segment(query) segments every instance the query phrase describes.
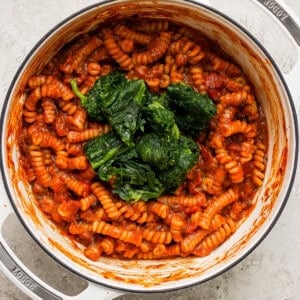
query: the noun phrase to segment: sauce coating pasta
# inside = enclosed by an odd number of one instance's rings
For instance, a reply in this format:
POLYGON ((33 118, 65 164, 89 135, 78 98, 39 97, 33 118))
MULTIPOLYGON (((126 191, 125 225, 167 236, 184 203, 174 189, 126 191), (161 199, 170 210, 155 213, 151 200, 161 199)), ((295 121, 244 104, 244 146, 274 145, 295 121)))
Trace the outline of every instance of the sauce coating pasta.
POLYGON ((265 116, 245 75, 217 46, 201 34, 187 27, 161 20, 139 19, 131 19, 115 24, 102 25, 92 32, 78 37, 62 48, 40 73, 30 78, 27 83, 27 95, 23 110, 23 125, 19 140, 21 163, 40 209, 55 223, 84 247, 83 254, 91 260, 98 260, 102 255, 125 259, 153 259, 207 255, 233 234, 255 204, 253 198, 257 188, 263 184, 266 163, 267 135, 265 116), (70 79, 75 78, 81 92, 86 94, 98 78, 114 70, 122 70, 128 79, 143 79, 150 91, 160 93, 172 83, 184 82, 201 94, 208 94, 217 106, 217 113, 210 122, 209 127, 196 138, 200 153, 197 164, 190 170, 184 182, 173 194, 165 195, 147 202, 127 203, 112 193, 110 185, 100 181, 87 159, 83 150, 84 143, 111 130, 110 125, 90 120, 85 110, 69 85, 70 79))

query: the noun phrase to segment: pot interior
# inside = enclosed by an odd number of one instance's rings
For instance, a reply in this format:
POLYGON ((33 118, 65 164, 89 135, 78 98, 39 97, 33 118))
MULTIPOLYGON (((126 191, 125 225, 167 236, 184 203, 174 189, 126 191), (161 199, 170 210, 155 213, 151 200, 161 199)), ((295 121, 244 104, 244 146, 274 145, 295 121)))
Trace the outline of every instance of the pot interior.
POLYGON ((222 272, 238 261, 257 245, 270 229, 279 215, 287 198, 294 169, 296 140, 295 136, 294 117, 289 98, 281 78, 269 57, 243 30, 215 11, 192 2, 180 1, 113 1, 88 8, 64 21, 41 40, 23 64, 14 83, 4 108, 6 112, 2 144, 4 148, 4 166, 9 187, 10 198, 19 216, 31 234, 49 254, 75 272, 92 281, 119 289, 141 291, 160 291, 180 288, 204 281, 222 272), (208 256, 203 258, 192 257, 152 261, 122 260, 103 258, 96 262, 90 261, 77 249, 81 247, 61 234, 57 228, 48 220, 35 204, 30 187, 24 179, 24 174, 18 166, 19 151, 16 138, 20 130, 25 85, 29 77, 39 72, 44 66, 63 45, 81 33, 90 31, 100 23, 134 15, 137 11, 140 16, 166 19, 190 26, 200 31, 214 41, 241 67, 253 85, 257 97, 266 115, 269 138, 268 143, 268 159, 264 184, 255 195, 256 206, 251 213, 239 227, 235 234, 208 256))

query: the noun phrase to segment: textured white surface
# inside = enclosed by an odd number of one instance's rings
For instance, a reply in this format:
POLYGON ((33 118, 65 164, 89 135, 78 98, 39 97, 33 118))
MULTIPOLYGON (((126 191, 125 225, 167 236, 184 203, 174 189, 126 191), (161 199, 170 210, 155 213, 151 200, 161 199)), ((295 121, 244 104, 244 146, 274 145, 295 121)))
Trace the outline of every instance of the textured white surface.
MULTIPOLYGON (((298 172, 295 185, 285 209, 275 227, 263 242, 245 259, 239 264, 224 274, 206 283, 187 289, 166 294, 144 295, 125 295, 120 299, 174 299, 178 300, 189 299, 279 299, 300 299, 300 240, 299 236, 300 222, 300 172, 298 172)), ((62 1, 52 0, 45 1, 37 0, 18 0, 12 1, 0 0, 0 103, 2 103, 9 85, 17 69, 27 54, 37 41, 49 30, 60 21, 79 9, 96 2, 91 0, 66 0, 62 1)), ((273 31, 263 28, 265 22, 261 21, 256 27, 253 20, 255 16, 250 4, 242 10, 235 7, 233 3, 238 1, 223 0, 211 1, 225 12, 241 21, 248 29, 253 31, 267 46, 272 44, 275 40, 280 43, 277 35, 275 39, 273 31)), ((67 284, 69 279, 65 273, 50 272, 48 268, 42 270, 43 261, 34 254, 38 251, 35 244, 27 241, 22 242, 23 235, 18 233, 12 242, 12 247, 23 247, 23 259, 32 263, 30 264, 38 269, 43 279, 48 277, 52 280, 66 279, 67 284)), ((0 300, 23 299, 29 299, 14 286, 3 274, 0 269, 0 300)), ((290 46, 290 54, 282 53, 282 47, 272 47, 270 51, 282 69, 290 68, 289 63, 292 67, 294 51, 290 46)), ((285 0, 299 17, 300 17, 300 0, 285 0)), ((68 283, 72 289, 72 282, 68 283)))

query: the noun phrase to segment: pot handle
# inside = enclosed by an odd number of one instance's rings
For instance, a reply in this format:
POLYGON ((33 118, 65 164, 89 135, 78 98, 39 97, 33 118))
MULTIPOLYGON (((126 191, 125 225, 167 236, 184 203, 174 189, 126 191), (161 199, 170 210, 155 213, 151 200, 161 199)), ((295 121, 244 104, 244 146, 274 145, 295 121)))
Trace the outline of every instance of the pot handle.
POLYGON ((294 40, 295 45, 298 53, 297 60, 291 71, 287 74, 282 73, 287 83, 293 99, 295 105, 298 112, 300 112, 300 90, 299 86, 300 68, 300 21, 298 16, 290 9, 285 0, 256 0, 259 2, 272 14, 276 17, 278 21, 283 25, 290 34, 294 40))
POLYGON ((113 299, 118 296, 123 295, 123 293, 100 286, 93 283, 89 282, 87 287, 84 291, 79 294, 75 296, 68 296, 50 287, 47 283, 43 282, 34 275, 11 251, 6 243, 0 242, 0 265, 1 269, 8 278, 18 287, 29 296, 33 299, 62 300, 62 299, 69 300, 77 300, 94 299, 96 295, 98 300, 106 300, 113 299))
POLYGON ((59 300, 63 299, 70 300, 78 300, 95 299, 104 300, 113 299, 125 293, 116 290, 112 290, 102 286, 89 282, 87 288, 79 294, 75 296, 68 296, 56 290, 40 279, 29 269, 22 262, 14 253, 7 243, 2 233, 2 229, 4 222, 10 214, 14 214, 14 211, 4 189, 3 185, 0 185, 0 193, 2 196, 0 200, 0 268, 9 279, 32 299, 36 299, 59 300))

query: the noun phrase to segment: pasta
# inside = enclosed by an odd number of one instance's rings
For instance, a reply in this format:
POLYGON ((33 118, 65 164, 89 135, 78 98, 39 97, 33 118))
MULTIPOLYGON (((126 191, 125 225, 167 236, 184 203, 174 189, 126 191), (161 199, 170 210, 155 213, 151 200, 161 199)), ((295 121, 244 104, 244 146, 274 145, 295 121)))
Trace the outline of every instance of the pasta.
POLYGON ((139 30, 143 32, 152 33, 169 30, 168 29, 169 25, 169 22, 166 20, 142 20, 142 21, 139 25, 139 30))
POLYGON ((192 253, 198 256, 205 256, 207 255, 220 244, 231 234, 236 230, 236 226, 233 220, 229 219, 228 220, 220 229, 219 229, 215 231, 209 235, 199 244, 198 245, 192 253))
POLYGON ((171 33, 169 32, 161 32, 159 36, 159 37, 153 39, 149 44, 146 51, 141 52, 133 54, 133 62, 137 65, 148 65, 156 61, 164 55, 168 49, 171 39, 171 33))
POLYGON ((127 259, 157 259, 192 255, 201 257, 208 255, 234 233, 254 204, 250 201, 263 182, 267 159, 267 133, 265 116, 243 71, 203 35, 192 29, 165 20, 139 19, 138 25, 133 18, 113 24, 105 24, 65 45, 40 73, 28 78, 23 113, 23 126, 19 136, 20 158, 23 170, 35 196, 37 204, 46 215, 84 247, 83 253, 88 258, 95 261, 104 256, 127 259), (128 79, 143 79, 151 92, 160 93, 173 83, 182 82, 191 86, 199 93, 208 95, 214 102, 218 112, 211 120, 208 128, 195 138, 200 150, 199 158, 195 166, 191 169, 182 185, 172 194, 167 194, 145 202, 127 203, 112 193, 110 183, 101 182, 89 163, 84 152, 84 146, 86 142, 112 130, 108 124, 90 119, 71 89, 69 83, 74 77, 81 93, 86 95, 97 79, 117 69, 123 71, 128 79))
POLYGON ((65 63, 60 66, 61 71, 66 72, 64 73, 70 74, 77 69, 87 56, 90 54, 102 44, 102 42, 98 37, 94 36, 92 36, 83 47, 79 48, 75 53, 70 55, 66 60, 65 63))
POLYGON ((104 43, 107 50, 109 54, 120 66, 123 69, 129 70, 133 68, 132 58, 129 57, 118 45, 113 35, 112 31, 107 29, 108 30, 104 30, 104 43))
POLYGON ((254 154, 253 162, 254 168, 252 177, 253 181, 257 186, 261 186, 263 182, 265 166, 264 157, 265 159, 265 148, 264 144, 260 143, 258 143, 257 146, 257 148, 254 154))
POLYGON ((42 185, 46 187, 50 185, 51 180, 51 176, 47 171, 44 160, 44 156, 42 151, 40 147, 34 145, 30 145, 28 150, 29 150, 30 159, 33 170, 37 179, 42 185))
POLYGON ((132 40, 132 41, 142 45, 148 45, 152 38, 150 35, 138 32, 129 28, 123 24, 119 24, 121 25, 117 25, 114 30, 115 34, 125 39, 129 39, 132 40))
POLYGON ((91 187, 92 191, 96 196, 101 203, 103 207, 109 218, 113 219, 117 219, 119 218, 121 213, 120 212, 117 207, 111 195, 110 194, 101 183, 97 182, 94 182, 91 187))

